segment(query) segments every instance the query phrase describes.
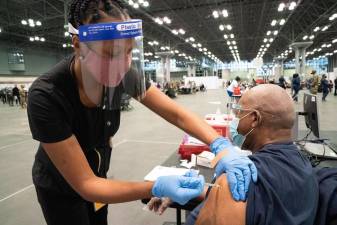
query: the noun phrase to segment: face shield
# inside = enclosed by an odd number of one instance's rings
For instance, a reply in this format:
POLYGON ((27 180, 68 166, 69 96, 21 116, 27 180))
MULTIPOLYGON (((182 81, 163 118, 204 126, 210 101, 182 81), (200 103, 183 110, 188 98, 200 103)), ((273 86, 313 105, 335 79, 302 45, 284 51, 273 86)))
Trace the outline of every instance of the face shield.
POLYGON ((143 45, 142 20, 131 20, 129 21, 92 24, 80 26, 78 33, 80 41, 80 59, 83 89, 88 99, 94 104, 102 108, 115 109, 120 109, 121 97, 125 93, 139 100, 145 97, 146 87, 145 88, 143 45))

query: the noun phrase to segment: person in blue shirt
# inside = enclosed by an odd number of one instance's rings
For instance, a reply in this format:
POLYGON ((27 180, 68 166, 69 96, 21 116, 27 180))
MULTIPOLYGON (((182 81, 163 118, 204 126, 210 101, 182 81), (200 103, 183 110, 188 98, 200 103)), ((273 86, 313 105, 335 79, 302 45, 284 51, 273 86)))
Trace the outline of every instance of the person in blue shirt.
POLYGON ((301 83, 300 85, 301 81, 299 75, 300 74, 294 74, 293 77, 292 84, 292 88, 294 92, 292 98, 295 99, 293 100, 297 102, 298 100, 298 96, 300 89, 301 83))
POLYGON ((329 92, 329 81, 327 80, 327 76, 324 74, 322 77, 321 83, 322 87, 323 94, 322 101, 326 101, 326 97, 328 96, 329 92))
POLYGON ((317 178, 309 160, 299 152, 291 137, 291 130, 293 126, 295 117, 294 103, 285 90, 275 85, 259 85, 244 94, 240 100, 238 105, 234 105, 234 113, 236 117, 231 123, 230 128, 231 137, 234 143, 244 149, 250 149, 253 154, 249 157, 255 164, 259 172, 257 183, 250 183, 248 191, 248 197, 246 202, 235 202, 231 196, 228 182, 228 178, 222 175, 217 178, 216 182, 221 188, 212 188, 205 201, 194 210, 187 219, 186 225, 270 225, 313 225, 315 220, 319 197, 319 191, 317 178))

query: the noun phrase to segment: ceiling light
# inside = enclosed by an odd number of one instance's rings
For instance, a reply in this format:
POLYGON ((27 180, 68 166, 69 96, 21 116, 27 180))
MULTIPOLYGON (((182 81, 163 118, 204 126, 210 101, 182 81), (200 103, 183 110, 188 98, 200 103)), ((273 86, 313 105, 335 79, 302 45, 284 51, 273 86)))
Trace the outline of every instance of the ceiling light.
POLYGON ((152 46, 154 45, 153 42, 148 42, 149 45, 152 46))
POLYGON ((331 42, 333 43, 337 43, 337 39, 335 39, 331 42))
POLYGON ((265 38, 263 41, 264 43, 268 42, 268 39, 265 38))
POLYGON ((277 23, 276 19, 275 21, 274 19, 271 23, 271 26, 275 26, 277 23))
POLYGON ((213 16, 215 19, 219 18, 219 14, 218 11, 213 11, 213 16))
POLYGON ((66 32, 64 33, 65 37, 66 37, 70 36, 70 33, 68 32, 66 32))
POLYGON ((275 40, 272 38, 270 38, 269 41, 271 43, 275 40))
POLYGON ((337 52, 337 50, 334 50, 335 55, 337 52))
POLYGON ((318 32, 320 29, 320 27, 316 27, 314 30, 314 32, 318 32))
POLYGON ((33 24, 34 24, 34 20, 32 19, 28 19, 28 23, 33 24))
POLYGON ((36 35, 34 39, 37 41, 39 41, 41 39, 37 36, 36 35))
POLYGON ((236 45, 236 41, 232 41, 232 44, 235 45, 236 45))
POLYGON ((168 24, 171 24, 172 20, 171 22, 171 18, 170 20, 169 18, 165 16, 163 19, 164 22, 168 24))
POLYGON ((234 39, 232 38, 234 38, 234 34, 230 34, 230 38, 234 39))
POLYGON ((325 47, 329 48, 332 47, 332 44, 329 44, 325 47))
POLYGON ((280 24, 281 26, 285 24, 286 20, 285 19, 281 19, 280 22, 280 24))
POLYGON ((28 24, 26 20, 22 20, 21 23, 23 25, 27 25, 28 24))
POLYGON ((222 9, 222 13, 223 17, 228 17, 228 11, 224 9, 223 11, 222 9))
POLYGON ((172 29, 172 33, 175 35, 178 35, 180 33, 178 31, 174 29, 173 31, 172 29))
POLYGON ((29 23, 30 28, 31 27, 35 27, 35 24, 33 23, 29 23))
POLYGON ((291 10, 291 11, 295 9, 297 5, 297 3, 293 1, 293 2, 290 3, 289 10, 291 10))
POLYGON ((278 35, 278 31, 276 29, 273 33, 275 36, 278 35))
POLYGON ((316 37, 313 35, 312 35, 308 38, 311 40, 312 40, 316 37))
POLYGON ((43 25, 42 24, 40 21, 36 21, 36 25, 39 26, 43 25))
POLYGON ((227 45, 231 45, 231 42, 229 41, 227 41, 227 45))
POLYGON ((192 44, 192 47, 196 48, 198 46, 196 44, 192 44))
POLYGON ((138 3, 134 3, 133 6, 136 10, 137 9, 139 8, 139 4, 138 3))
POLYGON ((65 44, 62 45, 64 49, 65 48, 68 46, 65 44))
POLYGON ((280 3, 280 4, 278 8, 279 13, 280 12, 284 10, 285 6, 285 4, 284 3, 280 3))
POLYGON ((155 45, 159 45, 160 44, 156 41, 153 41, 154 46, 155 45))
POLYGON ((232 26, 231 25, 227 25, 227 27, 226 27, 228 30, 232 30, 232 26))
POLYGON ((196 40, 192 37, 191 36, 189 40, 192 42, 194 42, 196 40))
POLYGON ((34 37, 30 37, 29 39, 32 43, 34 41, 34 37))
POLYGON ((228 35, 225 34, 224 37, 226 39, 228 39, 228 35))
POLYGON ((336 13, 332 15, 329 19, 331 21, 337 18, 337 13, 336 13))
POLYGON ((221 31, 224 31, 225 28, 224 25, 220 25, 219 28, 221 31))
POLYGON ((147 1, 146 0, 143 4, 144 7, 149 7, 149 2, 147 1))
POLYGON ((270 46, 269 42, 266 46, 268 49, 270 46))
POLYGON ((197 45, 198 47, 202 47, 202 44, 198 43, 197 45))
POLYGON ((306 34, 303 38, 303 40, 307 40, 308 38, 308 36, 306 34))
POLYGON ((45 42, 45 38, 43 37, 41 38, 40 39, 41 42, 45 42))
POLYGON ((271 33, 271 31, 268 31, 267 34, 268 37, 271 33))
POLYGON ((179 33, 183 35, 186 33, 185 30, 181 29, 179 29, 179 33))
POLYGON ((329 26, 325 26, 322 30, 323 32, 329 29, 329 26))

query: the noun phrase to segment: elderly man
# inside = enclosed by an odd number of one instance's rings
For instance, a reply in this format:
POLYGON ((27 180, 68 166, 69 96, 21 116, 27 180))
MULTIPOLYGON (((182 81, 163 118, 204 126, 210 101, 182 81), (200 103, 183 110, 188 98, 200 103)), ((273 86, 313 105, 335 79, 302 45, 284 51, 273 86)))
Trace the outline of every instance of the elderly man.
POLYGON ((271 225, 313 225, 315 218, 318 202, 318 183, 309 160, 302 156, 291 140, 291 130, 293 126, 295 112, 292 100, 285 90, 275 85, 260 85, 246 92, 234 108, 235 118, 231 124, 231 137, 234 143, 246 149, 250 149, 253 153, 250 158, 255 164, 259 172, 257 183, 249 184, 248 198, 246 202, 240 202, 234 201, 231 195, 227 181, 227 177, 223 175, 219 177, 216 182, 220 187, 211 190, 206 200, 192 212, 187 221, 186 225, 196 224, 201 225, 271 225))

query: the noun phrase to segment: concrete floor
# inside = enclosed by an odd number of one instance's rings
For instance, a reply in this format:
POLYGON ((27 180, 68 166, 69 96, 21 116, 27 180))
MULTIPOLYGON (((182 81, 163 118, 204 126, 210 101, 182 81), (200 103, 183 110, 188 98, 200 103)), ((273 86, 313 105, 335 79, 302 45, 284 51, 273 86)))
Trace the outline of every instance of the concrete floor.
MULTIPOLYGON (((26 112, 18 107, 9 107, 0 103, 0 110, 0 225, 36 225, 45 224, 42 214, 36 199, 35 191, 32 185, 31 168, 38 143, 32 140, 27 120, 26 112)), ((121 128, 114 138, 114 148, 111 161, 109 176, 118 179, 140 181, 156 165, 160 164, 177 149, 182 137, 183 132, 172 126, 138 103, 133 101, 134 110, 122 114, 121 128)), ((161 217, 142 210, 143 204, 139 201, 130 203, 111 205, 109 209, 109 224, 124 225, 142 225, 163 224, 164 221, 175 221, 175 210, 169 210, 161 217)), ((201 116, 215 112, 219 106, 225 112, 224 90, 215 90, 204 93, 197 93, 196 95, 180 96, 176 101, 201 116), (223 102, 221 106, 213 103, 219 101, 223 102)), ((329 132, 337 133, 336 111, 337 107, 337 97, 330 95, 325 103, 319 102, 321 117, 321 130, 329 132)), ((297 109, 301 111, 302 104, 301 102, 297 104, 297 109)), ((304 130, 303 118, 299 127, 304 130)))

